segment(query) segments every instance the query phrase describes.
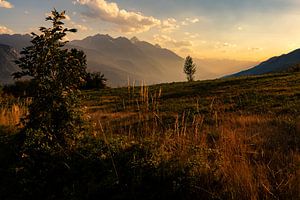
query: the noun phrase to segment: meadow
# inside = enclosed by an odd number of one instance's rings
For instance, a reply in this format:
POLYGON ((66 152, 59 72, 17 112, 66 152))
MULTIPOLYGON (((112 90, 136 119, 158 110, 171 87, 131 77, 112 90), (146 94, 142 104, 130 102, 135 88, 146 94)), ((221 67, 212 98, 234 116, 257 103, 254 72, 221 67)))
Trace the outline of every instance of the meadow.
POLYGON ((90 125, 90 135, 79 142, 75 153, 67 159, 63 158, 51 158, 47 156, 33 164, 34 170, 27 170, 20 166, 17 141, 20 127, 20 117, 26 115, 29 99, 2 99, 0 111, 1 154, 0 161, 0 174, 3 178, 0 182, 0 199, 23 199, 27 197, 44 197, 45 193, 48 199, 220 199, 300 199, 300 73, 280 73, 259 76, 164 84, 149 86, 138 86, 133 82, 122 88, 82 91, 82 98, 86 117, 90 125), (43 169, 41 173, 33 172, 37 169, 43 169), (18 191, 18 194, 12 195, 13 191, 18 191))

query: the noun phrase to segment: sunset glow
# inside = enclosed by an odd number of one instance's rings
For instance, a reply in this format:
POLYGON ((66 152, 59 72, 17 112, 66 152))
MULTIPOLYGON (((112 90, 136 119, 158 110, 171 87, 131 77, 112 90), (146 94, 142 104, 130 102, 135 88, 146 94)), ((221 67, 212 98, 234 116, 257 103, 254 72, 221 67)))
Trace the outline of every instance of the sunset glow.
POLYGON ((216 1, 206 0, 190 0, 186 1, 176 0, 166 0, 158 2, 150 0, 53 0, 44 0, 40 1, 32 0, 22 1, 14 0, 2 1, 0 3, 0 33, 28 33, 32 31, 36 31, 39 26, 44 23, 42 19, 54 7, 60 10, 66 10, 68 15, 66 22, 68 26, 77 28, 79 33, 68 39, 81 39, 87 36, 99 33, 104 34, 109 34, 115 37, 124 36, 130 38, 134 36, 146 41, 171 49, 183 57, 189 54, 198 58, 228 59, 256 61, 261 61, 275 55, 279 55, 298 48, 300 44, 300 0, 220 0, 216 1))

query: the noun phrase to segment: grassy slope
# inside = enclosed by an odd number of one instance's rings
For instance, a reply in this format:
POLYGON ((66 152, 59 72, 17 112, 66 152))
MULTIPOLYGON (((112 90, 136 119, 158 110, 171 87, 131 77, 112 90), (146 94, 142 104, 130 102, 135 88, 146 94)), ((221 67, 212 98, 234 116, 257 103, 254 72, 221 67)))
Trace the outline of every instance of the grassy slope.
MULTIPOLYGON (((91 116, 99 130, 96 135, 108 137, 109 143, 117 151, 129 151, 134 158, 129 156, 127 165, 133 165, 140 169, 140 174, 135 172, 132 176, 139 179, 141 185, 147 185, 152 183, 142 181, 148 173, 155 177, 155 173, 162 173, 158 179, 168 185, 168 181, 179 182, 178 190, 191 198, 228 199, 283 199, 299 199, 300 159, 300 134, 296 127, 299 126, 300 104, 300 72, 292 74, 279 74, 195 82, 189 83, 176 83, 164 84, 147 87, 108 89, 104 91, 90 91, 85 94, 90 98, 85 102, 89 109, 91 116), (143 162, 133 164, 132 159, 143 162), (138 165, 150 167, 143 170, 138 165), (140 146, 131 152, 135 145, 140 146), (143 151, 143 156, 137 156, 143 151)), ((123 167, 124 161, 116 164, 118 169, 123 167)), ((134 189, 134 195, 139 195, 140 189, 134 189)))
MULTIPOLYGON (((209 81, 204 81, 188 83, 174 83, 151 86, 148 88, 149 108, 151 105, 153 97, 158 105, 159 112, 167 116, 186 113, 199 114, 205 115, 214 110, 224 113, 268 115, 281 116, 285 115, 296 119, 300 114, 300 73, 294 73, 292 74, 278 74, 253 77, 247 77, 227 79, 221 79, 209 81), (155 98, 158 94, 161 89, 161 98, 155 98)), ((133 88, 131 85, 130 92, 128 88, 108 89, 100 92, 92 91, 86 93, 90 100, 85 103, 89 105, 92 111, 110 112, 114 113, 119 112, 138 112, 137 100, 141 101, 141 87, 133 88)))
MULTIPOLYGON (((44 161, 35 161, 43 164, 41 169, 45 174, 38 174, 32 181, 30 173, 29 180, 34 182, 26 185, 21 181, 12 179, 17 176, 14 157, 2 153, 1 160, 7 160, 6 164, 0 167, 0 172, 7 177, 0 182, 1 188, 0 197, 11 196, 16 184, 20 187, 16 190, 24 192, 24 184, 27 190, 44 198, 46 190, 58 199, 235 199, 300 199, 300 135, 298 127, 300 111, 300 73, 293 74, 280 74, 243 78, 225 79, 187 83, 175 83, 156 85, 148 87, 133 87, 84 92, 84 102, 96 130, 90 141, 80 146, 74 157, 54 159, 48 158, 44 161), (65 165, 61 166, 60 159, 67 163, 69 167, 66 172, 65 165), (60 176, 54 175, 59 171, 64 171, 60 176)), ((21 114, 13 108, 11 118, 8 107, 4 112, 0 112, 4 126, 21 114)), ((0 150, 14 154, 15 149, 10 141, 4 136, 1 140, 0 150)), ((23 198, 23 192, 17 197, 23 198)))

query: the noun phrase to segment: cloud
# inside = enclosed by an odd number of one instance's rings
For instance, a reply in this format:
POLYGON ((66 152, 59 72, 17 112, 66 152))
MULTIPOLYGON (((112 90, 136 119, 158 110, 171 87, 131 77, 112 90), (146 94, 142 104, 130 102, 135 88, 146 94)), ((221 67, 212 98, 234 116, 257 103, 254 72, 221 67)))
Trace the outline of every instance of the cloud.
POLYGON ((254 52, 261 51, 264 49, 260 47, 249 47, 248 50, 249 51, 254 52))
POLYGON ((237 47, 237 45, 235 44, 230 43, 226 42, 216 42, 214 46, 215 49, 225 50, 225 49, 229 50, 227 49, 232 49, 237 47))
POLYGON ((87 31, 92 29, 90 28, 89 28, 86 26, 78 23, 72 20, 70 16, 69 15, 65 15, 66 19, 65 20, 75 28, 80 31, 87 31))
POLYGON ((0 34, 11 34, 14 32, 12 30, 4 26, 1 26, 0 24, 0 34))
POLYGON ((168 33, 172 32, 180 27, 177 23, 177 20, 173 18, 169 18, 167 19, 162 21, 161 27, 163 32, 168 32, 168 33))
POLYGON ((154 41, 157 43, 165 45, 174 47, 178 48, 181 47, 185 47, 192 46, 192 43, 189 41, 184 40, 180 41, 178 41, 166 35, 160 35, 156 34, 155 36, 154 34, 154 41))
POLYGON ((73 27, 74 28, 75 28, 80 31, 87 31, 92 29, 90 28, 89 28, 86 26, 78 23, 72 20, 70 16, 66 15, 65 15, 67 23, 72 25, 73 27))
POLYGON ((180 52, 184 54, 192 53, 194 52, 190 49, 185 47, 180 49, 179 48, 179 52, 180 52))
POLYGON ((70 16, 66 14, 65 17, 66 22, 67 21, 71 21, 71 17, 70 16))
POLYGON ((184 32, 185 35, 189 37, 187 38, 194 39, 195 39, 199 37, 200 35, 197 33, 184 32))
POLYGON ((10 9, 14 7, 10 2, 4 0, 0 0, 0 7, 10 9))
POLYGON ((127 33, 133 33, 143 32, 147 31, 156 26, 161 25, 161 21, 151 16, 146 16, 139 12, 128 11, 124 9, 120 9, 117 3, 111 2, 111 3, 104 0, 78 0, 74 3, 78 3, 84 5, 88 8, 87 12, 83 14, 89 17, 94 18, 98 18, 104 21, 115 24, 120 26, 121 31, 127 33))
POLYGON ((200 22, 200 19, 198 18, 186 18, 185 20, 181 22, 181 25, 186 26, 192 24, 194 24, 200 22))
POLYGON ((74 27, 80 31, 86 31, 91 30, 91 29, 83 25, 73 22, 70 23, 74 26, 74 27))

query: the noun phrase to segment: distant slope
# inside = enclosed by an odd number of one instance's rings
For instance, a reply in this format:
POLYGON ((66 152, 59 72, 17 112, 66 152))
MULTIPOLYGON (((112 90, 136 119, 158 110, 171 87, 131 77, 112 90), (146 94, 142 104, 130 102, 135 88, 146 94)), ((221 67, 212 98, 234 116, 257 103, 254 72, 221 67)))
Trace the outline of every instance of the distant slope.
MULTIPOLYGON (((77 40, 70 42, 70 45, 74 47, 80 48, 86 52, 88 59, 88 68, 92 71, 99 71, 103 72, 113 85, 123 85, 127 83, 128 76, 132 82, 133 81, 139 82, 144 81, 149 84, 156 83, 181 81, 185 80, 185 76, 183 70, 184 59, 168 49, 162 48, 158 45, 153 45, 150 43, 142 41, 135 37, 130 40, 124 37, 112 38, 111 36, 98 34, 98 35, 88 37, 82 40, 77 40)), ((248 68, 257 64, 253 62, 232 60, 202 59, 193 59, 197 65, 196 79, 212 79, 236 72, 242 69, 248 68)))
MULTIPOLYGON (((87 56, 88 71, 99 71, 103 73, 108 80, 109 86, 126 86, 129 78, 131 82, 135 81, 135 84, 139 84, 143 81, 147 84, 163 83, 168 82, 184 81, 185 77, 183 70, 184 57, 182 58, 172 51, 150 43, 142 41, 135 37, 130 40, 124 37, 113 38, 108 35, 97 34, 97 35, 88 37, 82 40, 75 40, 68 43, 67 48, 77 48, 83 50, 87 56)), ((196 79, 212 79, 216 78, 239 71, 255 64, 242 61, 208 59, 194 59, 197 65, 196 79)), ((31 36, 27 35, 22 35, 16 34, 14 35, 0 34, 0 44, 6 45, 15 49, 19 52, 25 47, 30 45, 31 36)), ((13 71, 18 68, 11 62, 10 65, 2 66, 7 71, 13 71)), ((0 81, 5 82, 10 79, 7 73, 3 73, 0 78, 0 81)), ((8 57, 1 52, 3 57, 8 57)))
POLYGON ((18 51, 9 46, 0 44, 0 83, 5 84, 12 83, 13 81, 12 77, 11 76, 12 73, 18 71, 18 67, 15 65, 14 60, 16 60, 18 57, 18 51))
POLYGON ((30 35, 12 34, 14 35, 4 34, 0 34, 0 84, 8 84, 13 83, 13 79, 11 75, 13 73, 19 70, 19 68, 15 65, 14 61, 19 57, 19 52, 25 47, 30 45, 31 38, 30 35))
POLYGON ((249 61, 244 61, 225 59, 194 59, 195 62, 198 67, 197 70, 196 78, 201 80, 208 79, 213 79, 221 77, 235 73, 244 69, 247 69, 254 66, 258 64, 257 62, 249 61))
POLYGON ((108 35, 102 35, 98 34, 98 35, 88 37, 82 40, 71 41, 69 45, 82 49, 86 52, 88 60, 88 68, 92 71, 99 71, 103 72, 110 82, 119 85, 123 85, 127 83, 127 79, 138 82, 144 81, 149 84, 154 83, 185 80, 181 69, 183 63, 183 59, 169 50, 158 47, 146 42, 142 42, 137 39, 135 40, 130 40, 123 37, 113 38, 108 35))
POLYGON ((300 48, 296 50, 291 52, 287 54, 284 54, 280 56, 273 57, 266 61, 254 67, 247 70, 242 71, 238 73, 231 75, 233 77, 241 76, 258 75, 270 73, 274 73, 279 72, 286 71, 290 68, 300 63, 300 48))
POLYGON ((11 35, 7 34, 0 34, 0 44, 8 45, 9 46, 14 48, 19 51, 20 51, 25 47, 30 45, 31 38, 30 35, 26 34, 27 35, 15 34, 11 35))
MULTIPOLYGON (((76 40, 69 43, 67 47, 70 48, 74 47, 81 49, 86 53, 88 62, 88 71, 101 71, 108 80, 109 85, 114 86, 121 86, 126 85, 129 77, 131 82, 136 81, 136 85, 142 82, 149 84, 174 81, 180 81, 185 79, 184 75, 182 72, 183 59, 169 50, 161 48, 146 42, 142 42, 138 40, 132 41, 124 37, 113 38, 108 35, 102 35, 98 34, 98 35, 88 37, 82 40, 76 40)), ((0 44, 9 46, 15 49, 19 52, 25 47, 30 45, 30 41, 31 39, 29 35, 21 35, 17 34, 13 35, 4 34, 0 36, 0 44)), ((18 68, 13 63, 7 64, 8 62, 2 61, 2 69, 12 72, 18 68)), ((10 78, 7 73, 2 73, 0 79, 1 81, 6 83, 10 78)), ((8 56, 2 52, 0 52, 3 58, 8 56)))

